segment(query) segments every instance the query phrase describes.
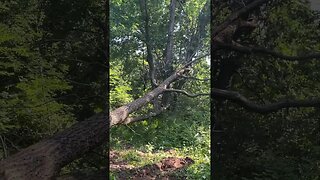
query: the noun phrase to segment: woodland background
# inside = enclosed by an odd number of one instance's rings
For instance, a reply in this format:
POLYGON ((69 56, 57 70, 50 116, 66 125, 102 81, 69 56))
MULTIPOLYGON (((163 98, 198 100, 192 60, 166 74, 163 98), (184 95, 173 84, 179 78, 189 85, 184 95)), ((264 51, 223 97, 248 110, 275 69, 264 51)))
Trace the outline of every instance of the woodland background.
MULTIPOLYGON (((213 71, 218 71, 224 68, 226 73, 215 74, 213 87, 238 92, 250 102, 259 106, 248 106, 242 99, 230 98, 219 105, 215 106, 216 118, 215 131, 213 135, 214 147, 214 159, 213 164, 215 168, 214 178, 223 179, 319 179, 320 169, 319 163, 320 131, 319 108, 319 76, 318 72, 319 66, 319 12, 308 1, 292 0, 276 1, 269 1, 258 8, 254 8, 249 15, 258 19, 258 26, 251 34, 240 35, 238 42, 245 47, 225 46, 211 54, 214 61, 224 62, 224 65, 213 66, 213 71), (308 108, 293 108, 287 103, 287 108, 275 108, 275 111, 265 112, 257 110, 280 102, 289 102, 299 100, 309 103, 314 99, 317 103, 308 108), (225 84, 218 80, 223 75, 230 82, 225 84)), ((213 19, 214 27, 218 27, 226 19, 226 14, 230 14, 230 9, 237 9, 242 4, 239 0, 233 7, 227 6, 224 2, 214 1, 217 3, 215 16, 213 19)))
MULTIPOLYGON (((106 108, 107 98, 107 90, 108 64, 105 52, 106 46, 104 33, 106 29, 100 25, 106 16, 104 2, 88 0, 80 1, 48 1, 28 0, 24 1, 6 0, 0 2, 0 124, 1 160, 43 139, 47 138, 77 122, 81 121, 106 108)), ((104 146, 94 150, 85 157, 75 161, 63 170, 61 174, 67 173, 74 170, 78 172, 84 171, 89 172, 106 167, 105 157, 108 149, 104 146)))
MULTIPOLYGON (((158 97, 161 103, 165 102, 163 97, 170 96, 172 101, 166 101, 165 106, 170 105, 162 113, 131 124, 115 126, 110 129, 110 147, 101 142, 99 147, 86 151, 86 155, 79 156, 60 171, 58 176, 71 173, 90 174, 106 169, 107 150, 117 155, 117 162, 125 162, 125 164, 116 164, 119 168, 111 171, 109 177, 115 179, 125 173, 132 173, 121 168, 129 167, 134 169, 159 162, 162 158, 173 157, 190 157, 193 161, 191 165, 168 174, 171 178, 209 179, 211 163, 214 169, 212 176, 217 179, 320 179, 320 130, 319 103, 307 108, 283 108, 271 113, 261 114, 250 111, 242 104, 226 96, 218 97, 213 94, 213 102, 222 102, 210 109, 210 79, 216 89, 215 83, 222 66, 215 66, 215 62, 228 62, 233 58, 233 69, 226 80, 227 86, 219 88, 228 91, 237 91, 252 102, 263 105, 286 99, 297 99, 301 100, 320 97, 319 86, 319 55, 308 58, 296 58, 292 61, 265 53, 247 52, 227 47, 211 52, 211 63, 201 55, 208 55, 211 41, 209 24, 215 29, 225 22, 229 15, 248 5, 253 1, 218 1, 212 0, 211 19, 204 27, 200 17, 206 12, 209 2, 204 0, 192 1, 176 1, 174 30, 170 32, 170 7, 173 1, 132 1, 110 0, 110 14, 106 11, 105 2, 90 0, 76 1, 72 0, 66 1, 31 0, 21 1, 9 0, 0 2, 0 159, 5 159, 33 144, 103 111, 108 107, 111 111, 144 95, 155 87, 151 80, 147 46, 151 44, 156 73, 156 81, 162 82, 189 60, 199 57, 199 61, 193 64, 187 78, 183 78, 171 84, 173 88, 192 93, 200 93, 207 94, 191 98, 180 92, 171 92, 158 97), (149 40, 147 40, 146 18, 140 9, 148 9, 149 25, 149 40), (170 63, 165 63, 168 52, 167 46, 170 41, 174 42, 171 48, 170 63), (214 116, 216 121, 211 124, 209 116, 214 116), (212 142, 214 151, 209 153, 212 142), (146 7, 141 6, 141 2, 146 2, 146 7), (209 131, 213 130, 212 139, 209 131)), ((239 36, 238 42, 248 47, 263 47, 291 57, 303 56, 320 51, 319 11, 311 10, 310 4, 303 0, 270 0, 247 13, 258 19, 258 27, 252 33, 239 36)), ((133 113, 134 117, 146 114, 155 109, 156 103, 152 103, 133 113)))

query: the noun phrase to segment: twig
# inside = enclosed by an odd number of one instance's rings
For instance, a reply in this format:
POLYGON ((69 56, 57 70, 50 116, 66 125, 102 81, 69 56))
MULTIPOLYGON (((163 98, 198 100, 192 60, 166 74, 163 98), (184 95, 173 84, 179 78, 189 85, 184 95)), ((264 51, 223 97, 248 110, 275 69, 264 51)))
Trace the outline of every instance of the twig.
POLYGON ((0 137, 2 145, 3 153, 4 153, 3 158, 7 158, 8 154, 7 156, 7 145, 6 145, 3 137, 2 136, 1 134, 0 137))

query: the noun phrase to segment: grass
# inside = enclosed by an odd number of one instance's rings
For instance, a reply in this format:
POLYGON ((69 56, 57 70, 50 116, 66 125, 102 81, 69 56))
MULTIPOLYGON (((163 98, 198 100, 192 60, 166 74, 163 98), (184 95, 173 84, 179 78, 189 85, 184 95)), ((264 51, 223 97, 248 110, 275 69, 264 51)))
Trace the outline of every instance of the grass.
POLYGON ((149 120, 129 125, 112 128, 110 133, 111 137, 110 142, 111 146, 111 150, 118 152, 123 160, 124 160, 135 167, 140 167, 158 162, 165 157, 189 157, 195 161, 195 163, 183 170, 176 173, 176 176, 184 175, 188 179, 210 179, 210 111, 206 108, 197 107, 197 108, 185 106, 178 111, 171 112, 149 120))

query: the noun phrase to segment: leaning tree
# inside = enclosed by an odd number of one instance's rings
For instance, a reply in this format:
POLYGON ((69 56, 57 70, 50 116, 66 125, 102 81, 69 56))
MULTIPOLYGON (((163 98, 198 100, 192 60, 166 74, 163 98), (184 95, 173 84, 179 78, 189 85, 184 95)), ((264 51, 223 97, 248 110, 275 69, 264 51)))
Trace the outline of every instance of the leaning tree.
MULTIPOLYGON (((179 93, 192 97, 209 94, 207 93, 192 94, 182 89, 187 80, 194 78, 189 75, 196 63, 208 55, 206 51, 201 51, 204 45, 203 40, 208 31, 207 26, 210 20, 209 9, 209 1, 205 2, 196 19, 196 23, 190 27, 190 32, 184 43, 180 43, 184 45, 180 54, 174 51, 174 40, 175 28, 177 28, 176 15, 185 13, 183 1, 171 0, 169 5, 168 22, 165 45, 161 54, 156 54, 153 40, 150 30, 151 26, 147 0, 140 0, 136 3, 139 8, 142 25, 139 31, 143 33, 139 37, 145 48, 148 74, 149 92, 131 102, 110 111, 108 109, 74 125, 48 138, 28 147, 0 162, 0 178, 5 179, 51 179, 57 176, 62 167, 92 150, 106 141, 109 129, 114 126, 138 121, 163 112, 174 104, 174 96, 179 93), (147 104, 153 104, 149 114, 136 117, 129 116, 143 107, 147 104)), ((267 57, 273 57, 277 60, 290 61, 300 61, 320 58, 320 54, 311 54, 295 56, 287 55, 275 50, 263 47, 243 44, 238 39, 244 38, 241 34, 250 34, 251 30, 247 31, 247 27, 254 27, 245 25, 240 29, 243 20, 252 23, 249 15, 259 16, 259 12, 272 5, 276 5, 278 1, 266 0, 258 0, 254 1, 241 1, 242 5, 237 4, 232 6, 230 14, 227 18, 212 22, 213 28, 211 32, 212 48, 213 83, 211 94, 217 108, 222 107, 225 100, 230 100, 249 110, 260 113, 267 113, 290 107, 318 107, 320 103, 318 99, 298 100, 291 99, 269 104, 256 104, 237 92, 228 90, 230 80, 240 63, 235 61, 225 61, 229 56, 223 50, 241 53, 246 55, 261 54, 267 57), (226 63, 231 63, 231 66, 226 63)), ((218 1, 212 0, 212 9, 211 14, 212 20, 219 16, 219 12, 229 13, 220 10, 226 5, 218 1)), ((105 23, 97 22, 105 33, 108 28, 105 23)), ((107 53, 107 43, 105 43, 104 52, 107 53)))
MULTIPOLYGON (((126 39, 136 38, 136 41, 143 46, 139 51, 143 51, 141 58, 147 62, 146 75, 148 92, 136 99, 109 112, 108 109, 74 125, 52 136, 24 149, 17 153, 0 162, 0 177, 4 179, 49 179, 56 178, 63 167, 71 162, 87 153, 93 149, 106 142, 108 138, 108 131, 112 126, 136 122, 160 114, 174 105, 177 94, 183 94, 193 98, 202 95, 208 95, 208 92, 196 94, 189 93, 182 88, 190 79, 197 80, 193 75, 192 69, 196 69, 196 64, 202 60, 209 56, 208 40, 210 16, 210 1, 202 1, 194 6, 193 2, 184 2, 175 0, 171 0, 169 4, 162 4, 162 9, 167 20, 161 23, 167 27, 165 31, 159 32, 162 37, 155 36, 154 32, 158 28, 153 26, 160 22, 153 22, 155 18, 151 10, 151 2, 144 0, 130 2, 121 2, 130 6, 127 10, 136 8, 139 14, 138 19, 140 23, 137 30, 138 34, 135 38, 127 35, 119 37, 110 35, 110 43, 125 43, 126 39), (147 108, 149 113, 139 116, 130 116, 135 112, 143 108, 147 108), (160 45, 156 47, 158 39, 162 39, 160 45), (189 18, 191 10, 193 17, 189 18), (165 10, 168 5, 169 12, 165 10), (151 109, 146 105, 151 104, 151 109), (180 38, 177 37, 179 32, 180 38)), ((93 16, 93 21, 100 29, 105 40, 103 44, 104 47, 99 48, 107 58, 108 54, 108 34, 106 34, 108 27, 107 19, 108 15, 107 10, 103 21, 93 16)), ((132 53, 140 54, 137 51, 132 53)), ((203 65, 208 67, 208 63, 203 65)), ((105 4, 107 8, 107 2, 105 4)))

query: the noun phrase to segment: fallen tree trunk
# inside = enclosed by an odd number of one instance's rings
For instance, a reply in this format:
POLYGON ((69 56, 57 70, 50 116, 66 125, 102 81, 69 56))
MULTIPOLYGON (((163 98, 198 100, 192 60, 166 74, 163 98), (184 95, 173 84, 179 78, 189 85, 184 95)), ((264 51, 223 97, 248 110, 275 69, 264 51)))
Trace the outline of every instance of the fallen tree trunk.
POLYGON ((115 125, 127 123, 126 120, 129 114, 137 110, 165 91, 166 87, 171 83, 176 80, 188 70, 185 68, 176 72, 168 78, 156 88, 151 91, 144 96, 116 109, 109 114, 109 121, 107 121, 107 112, 97 114, 86 120, 79 122, 59 133, 47 139, 28 147, 0 162, 0 179, 13 180, 43 180, 54 179, 60 172, 61 168, 98 146, 106 142, 109 128, 115 125))
POLYGON ((78 158, 85 153, 106 141, 108 128, 106 121, 107 118, 105 113, 100 113, 84 121, 77 123, 71 127, 51 137, 22 150, 16 154, 0 162, 0 179, 13 180, 40 180, 52 179, 57 176, 61 168, 67 164, 78 158))
POLYGON ((183 69, 181 70, 176 72, 169 77, 162 83, 156 88, 151 91, 144 96, 140 98, 139 98, 134 101, 123 106, 118 108, 111 112, 109 117, 110 127, 111 127, 118 124, 125 124, 129 122, 126 120, 130 113, 134 112, 148 103, 153 99, 164 92, 165 92, 168 85, 182 76, 185 71, 189 71, 187 69, 183 69))

